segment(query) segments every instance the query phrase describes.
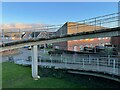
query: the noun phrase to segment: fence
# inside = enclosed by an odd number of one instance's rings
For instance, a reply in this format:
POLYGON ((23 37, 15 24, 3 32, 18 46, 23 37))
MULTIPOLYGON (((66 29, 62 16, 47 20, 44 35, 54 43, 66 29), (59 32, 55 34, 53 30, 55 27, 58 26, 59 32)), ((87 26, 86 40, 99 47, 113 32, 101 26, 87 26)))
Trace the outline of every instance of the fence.
MULTIPOLYGON (((57 54, 55 55, 48 55, 47 57, 43 56, 39 56, 39 61, 38 65, 44 66, 48 66, 50 67, 55 66, 57 68, 64 68, 69 69, 82 70, 91 71, 102 72, 106 73, 120 76, 120 74, 118 70, 120 69, 120 58, 119 58, 116 56, 109 56, 111 55, 105 56, 101 56, 97 57, 99 56, 96 57, 91 55, 86 55, 70 54, 60 54, 62 55, 57 54)), ((18 60, 14 63, 26 65, 30 64, 29 65, 32 63, 29 61, 27 61, 25 60, 21 62, 22 61, 18 60)))
POLYGON ((47 38, 56 37, 56 35, 60 36, 60 37, 64 35, 70 34, 74 34, 84 32, 99 30, 103 30, 105 29, 119 27, 118 21, 119 23, 119 20, 120 22, 119 17, 120 12, 116 13, 111 14, 98 17, 93 18, 80 21, 72 23, 73 24, 67 25, 64 27, 63 26, 65 25, 61 24, 63 25, 56 25, 46 26, 42 26, 38 28, 33 27, 35 28, 19 29, 2 29, 1 37, 2 37, 1 39, 2 43, 16 41, 25 40, 32 39, 43 38, 47 38))

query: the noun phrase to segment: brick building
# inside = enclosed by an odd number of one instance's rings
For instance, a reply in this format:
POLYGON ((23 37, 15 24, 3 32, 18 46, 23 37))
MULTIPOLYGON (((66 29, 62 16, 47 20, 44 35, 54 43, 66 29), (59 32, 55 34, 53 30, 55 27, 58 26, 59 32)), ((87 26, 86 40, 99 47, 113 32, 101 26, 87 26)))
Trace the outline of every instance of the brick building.
MULTIPOLYGON (((99 46, 103 46, 108 44, 109 46, 109 44, 116 45, 120 48, 120 38, 119 36, 117 37, 110 37, 98 38, 86 39, 74 40, 62 42, 56 43, 53 44, 53 47, 59 49, 69 50, 74 51, 79 51, 81 50, 85 47, 90 47, 99 46)), ((69 34, 73 34, 79 32, 85 32, 90 31, 103 29, 104 28, 105 30, 105 27, 96 26, 83 24, 79 24, 74 22, 68 22, 64 24, 56 33, 56 35, 63 36, 61 35, 69 34)))

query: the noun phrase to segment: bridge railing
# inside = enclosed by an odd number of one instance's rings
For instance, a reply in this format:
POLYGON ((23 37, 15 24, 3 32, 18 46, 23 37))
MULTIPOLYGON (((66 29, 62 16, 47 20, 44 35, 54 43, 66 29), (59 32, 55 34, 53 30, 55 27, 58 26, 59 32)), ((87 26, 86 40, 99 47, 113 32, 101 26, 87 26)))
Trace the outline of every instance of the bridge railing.
POLYGON ((99 30, 103 29, 114 28, 119 26, 118 23, 120 21, 119 18, 119 13, 113 13, 115 14, 111 14, 103 16, 93 18, 80 21, 79 21, 75 23, 70 23, 72 24, 68 26, 69 33, 67 34, 70 34, 75 33, 73 34, 77 33, 91 31, 99 30))
MULTIPOLYGON (((70 69, 81 70, 92 71, 106 73, 113 75, 115 75, 120 76, 119 70, 120 68, 120 58, 119 58, 116 56, 108 55, 110 56, 103 56, 97 57, 90 55, 79 55, 75 54, 77 55, 73 54, 75 55, 68 54, 64 54, 58 55, 60 54, 53 54, 55 55, 42 56, 44 55, 40 56, 39 57, 39 65, 53 67, 51 66, 55 66, 57 68, 63 68, 70 69)), ((30 65, 31 63, 31 61, 25 60, 16 60, 15 63, 20 64, 26 65, 30 65)))
POLYGON ((119 26, 118 22, 120 22, 119 18, 120 12, 117 13, 115 13, 107 15, 97 17, 89 19, 82 20, 77 22, 69 23, 67 24, 69 25, 56 25, 46 26, 42 26, 35 28, 36 27, 32 28, 28 28, 20 29, 16 28, 12 29, 2 29, 1 36, 0 40, 1 38, 2 43, 5 43, 15 41, 25 40, 41 38, 47 39, 53 37, 59 37, 70 34, 75 34, 83 32, 93 31, 98 30, 102 30, 110 28, 120 27, 119 26))
POLYGON ((45 62, 50 63, 47 65, 52 66, 60 67, 60 66, 64 68, 74 69, 78 69, 94 71, 103 72, 115 75, 120 75, 119 71, 118 71, 120 68, 120 61, 119 63, 120 58, 110 56, 104 57, 93 57, 89 55, 87 55, 83 57, 82 57, 78 55, 77 54, 74 58, 74 54, 72 57, 72 55, 68 55, 62 54, 64 55, 60 54, 62 55, 56 55, 52 56, 50 55, 49 59, 42 59, 44 58, 40 57, 41 62, 45 62))

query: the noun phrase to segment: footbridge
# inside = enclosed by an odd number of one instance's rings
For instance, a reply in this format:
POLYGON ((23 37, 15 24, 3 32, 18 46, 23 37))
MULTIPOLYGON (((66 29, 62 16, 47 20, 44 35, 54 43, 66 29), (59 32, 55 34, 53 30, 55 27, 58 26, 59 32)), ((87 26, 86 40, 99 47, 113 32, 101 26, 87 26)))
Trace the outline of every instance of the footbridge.
POLYGON ((0 52, 4 51, 10 49, 8 50, 19 48, 26 46, 30 46, 43 44, 47 44, 59 42, 72 40, 76 40, 92 38, 101 38, 105 37, 120 36, 120 24, 119 26, 120 21, 119 18, 120 12, 116 13, 115 13, 107 15, 97 17, 80 21, 78 22, 74 22, 77 24, 73 25, 70 25, 65 28, 62 28, 62 25, 45 26, 38 28, 34 28, 19 30, 21 29, 15 30, 11 30, 5 31, 3 28, 2 33, 2 37, 1 39, 2 43, 0 45, 0 52), (68 30, 69 27, 70 31, 72 30, 73 33, 63 33, 63 32, 68 30), (6 35, 11 35, 10 39, 6 38, 8 39, 6 40, 5 36, 8 36, 6 35), (23 33, 26 33, 25 38, 23 37, 23 33), (18 37, 13 37, 16 35, 14 35, 16 32, 17 36, 18 37))
POLYGON ((120 36, 120 27, 116 27, 116 28, 105 29, 94 31, 84 32, 73 34, 61 36, 59 36, 48 38, 36 38, 24 40, 23 38, 23 40, 15 41, 6 42, 1 45, 2 49, 1 47, 0 52, 7 50, 15 49, 24 47, 25 46, 31 46, 43 44, 51 44, 53 43, 66 41, 73 40, 87 39, 90 38, 88 39, 93 38, 98 38, 109 37, 116 36, 120 36))
MULTIPOLYGON (((31 46, 32 48, 31 52, 32 60, 31 65, 32 63, 32 76, 34 79, 38 79, 38 64, 41 65, 48 64, 52 66, 53 65, 54 65, 59 68, 62 67, 62 68, 65 67, 70 69, 83 70, 88 71, 107 72, 107 73, 115 75, 120 76, 119 72, 120 58, 114 59, 116 58, 113 58, 109 60, 108 59, 106 60, 103 58, 95 58, 94 63, 92 61, 94 60, 88 61, 91 59, 87 58, 89 59, 82 58, 80 61, 78 56, 78 61, 72 62, 75 60, 71 61, 67 61, 69 60, 64 58, 64 62, 54 63, 56 64, 54 64, 51 59, 51 63, 46 62, 39 64, 38 61, 38 45, 43 44, 47 44, 59 42, 72 40, 76 40, 92 38, 110 37, 115 36, 120 36, 119 16, 120 14, 120 13, 113 13, 115 14, 111 14, 103 16, 97 17, 90 19, 83 20, 75 23, 77 23, 78 24, 69 26, 71 29, 72 27, 74 33, 70 34, 72 33, 63 34, 62 32, 58 32, 60 34, 56 34, 57 30, 56 32, 56 29, 61 30, 61 25, 60 27, 52 26, 52 28, 50 27, 43 27, 39 29, 33 29, 25 31, 25 30, 20 30, 22 31, 16 32, 19 36, 16 41, 15 37, 12 36, 13 32, 12 31, 7 32, 3 30, 2 31, 2 42, 0 46, 0 52, 8 50, 16 49, 17 48, 21 48, 25 46, 31 46), (31 35, 31 38, 27 37, 28 38, 23 38, 22 36, 23 31, 25 33, 29 32, 28 36, 32 34, 29 33, 33 33, 33 38, 31 35), (12 38, 13 39, 5 40, 5 35, 6 33, 10 33, 10 34, 12 38), (39 35, 45 35, 42 37, 36 37, 36 32, 40 32, 41 31, 43 33, 39 35), (53 30, 53 28, 55 32, 50 33, 51 29, 53 30), (82 32, 80 32, 78 28, 82 28, 82 32), (109 63, 111 63, 110 65, 106 65, 107 62, 110 61, 109 63), (46 34, 47 31, 50 34, 46 34), (85 31, 86 29, 87 27, 87 31, 85 31), (102 66, 105 65, 104 67, 102 66), (92 30, 91 28, 92 26, 92 30), (89 29, 90 27, 90 31, 89 29)), ((66 30, 64 27, 62 31, 66 30)))

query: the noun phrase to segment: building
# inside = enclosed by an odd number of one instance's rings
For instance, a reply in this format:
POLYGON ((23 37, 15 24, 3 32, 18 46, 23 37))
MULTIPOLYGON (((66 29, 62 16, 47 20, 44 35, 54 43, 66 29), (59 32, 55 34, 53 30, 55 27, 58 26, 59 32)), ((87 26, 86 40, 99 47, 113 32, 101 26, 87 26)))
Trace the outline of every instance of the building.
POLYGON ((118 51, 119 51, 120 54, 120 36, 114 36, 116 37, 112 37, 111 40, 111 44, 116 46, 118 51))
MULTIPOLYGON (((90 47, 101 46, 110 45, 110 44, 119 46, 120 49, 120 42, 118 42, 120 39, 119 35, 118 37, 111 37, 97 38, 87 39, 73 40, 64 42, 54 43, 53 46, 54 48, 67 50, 74 51, 82 51, 84 47, 90 47)), ((94 26, 94 25, 81 24, 79 23, 80 24, 73 22, 68 22, 64 24, 56 33, 56 35, 63 36, 66 34, 74 34, 80 32, 85 32, 97 30, 104 29, 107 27, 94 26)))

